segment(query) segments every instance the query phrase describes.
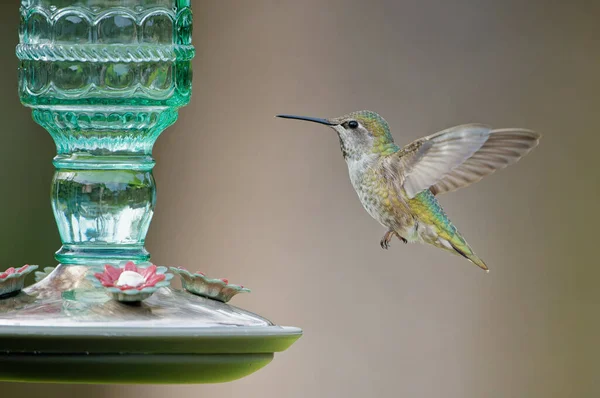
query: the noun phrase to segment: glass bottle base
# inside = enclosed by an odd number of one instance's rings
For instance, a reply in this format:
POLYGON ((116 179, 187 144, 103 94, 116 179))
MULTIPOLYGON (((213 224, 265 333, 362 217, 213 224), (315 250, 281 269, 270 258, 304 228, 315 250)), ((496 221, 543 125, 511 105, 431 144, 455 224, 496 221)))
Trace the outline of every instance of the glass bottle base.
POLYGON ((109 263, 116 263, 124 261, 144 262, 150 260, 150 254, 143 246, 135 245, 65 245, 55 254, 55 258, 62 264, 69 265, 103 265, 109 263))

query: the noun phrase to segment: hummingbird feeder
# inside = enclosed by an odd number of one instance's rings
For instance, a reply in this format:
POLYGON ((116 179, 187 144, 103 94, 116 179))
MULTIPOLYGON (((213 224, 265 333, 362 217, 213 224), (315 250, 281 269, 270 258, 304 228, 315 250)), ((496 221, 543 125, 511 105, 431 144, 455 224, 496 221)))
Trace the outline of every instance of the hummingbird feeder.
POLYGON ((200 383, 232 381, 250 374, 268 364, 276 352, 284 351, 303 334, 299 328, 277 326, 267 319, 227 304, 235 294, 250 290, 178 268, 159 267, 148 262, 150 256, 143 245, 154 211, 156 193, 151 152, 158 135, 177 120, 178 109, 189 103, 192 86, 192 13, 189 0, 21 0, 18 56, 20 60, 19 91, 22 104, 33 109, 33 119, 50 133, 58 150, 53 162, 56 170, 52 184, 52 207, 63 246, 56 254, 59 265, 36 272, 36 283, 23 289, 24 277, 38 267, 30 266, 0 272, 0 381, 87 383, 200 383), (184 289, 169 287, 174 273, 182 277, 184 289))

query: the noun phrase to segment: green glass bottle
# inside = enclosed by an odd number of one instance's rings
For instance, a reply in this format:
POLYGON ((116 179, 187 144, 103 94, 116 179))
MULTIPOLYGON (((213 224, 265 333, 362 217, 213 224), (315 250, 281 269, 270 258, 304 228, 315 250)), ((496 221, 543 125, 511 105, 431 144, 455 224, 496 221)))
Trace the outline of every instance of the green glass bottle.
POLYGON ((63 245, 55 257, 62 263, 87 265, 124 260, 146 261, 149 257, 144 242, 153 214, 156 196, 156 189, 152 171, 154 164, 151 154, 154 143, 163 130, 176 121, 178 109, 190 101, 192 73, 191 61, 195 53, 191 43, 192 19, 190 0, 21 0, 20 43, 17 48, 20 65, 19 91, 22 103, 33 109, 33 119, 49 132, 56 143, 57 155, 54 160, 56 171, 52 186, 51 201, 63 245))

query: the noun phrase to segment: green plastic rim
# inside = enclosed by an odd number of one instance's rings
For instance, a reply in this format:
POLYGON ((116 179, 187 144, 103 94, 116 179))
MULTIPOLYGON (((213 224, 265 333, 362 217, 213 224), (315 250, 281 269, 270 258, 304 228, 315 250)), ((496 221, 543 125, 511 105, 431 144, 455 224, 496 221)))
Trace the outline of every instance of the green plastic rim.
POLYGON ((177 355, 184 354, 268 354, 284 351, 303 335, 300 328, 276 326, 255 327, 188 328, 111 327, 107 325, 102 327, 74 327, 4 326, 0 327, 0 352, 11 354, 18 353, 29 354, 33 353, 71 355, 92 354, 96 355, 121 353, 134 354, 177 355))
POLYGON ((132 355, 106 354, 100 355, 0 354, 0 381, 18 382, 86 384, 193 384, 230 382, 252 374, 270 363, 274 354, 267 354, 179 355, 132 355))
POLYGON ((262 327, 184 328, 72 327, 31 327, 5 326, 0 328, 0 381, 91 384, 187 384, 220 383, 237 380, 257 371, 271 362, 275 352, 285 351, 303 334, 299 328, 274 326, 262 327))

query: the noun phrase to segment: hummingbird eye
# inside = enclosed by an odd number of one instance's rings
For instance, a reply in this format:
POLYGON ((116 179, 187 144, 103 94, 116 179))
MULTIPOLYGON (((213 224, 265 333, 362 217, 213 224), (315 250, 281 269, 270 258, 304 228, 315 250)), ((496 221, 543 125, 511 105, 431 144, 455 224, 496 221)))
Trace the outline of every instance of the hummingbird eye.
POLYGON ((352 129, 356 129, 359 125, 358 121, 352 120, 348 122, 348 127, 352 129))

